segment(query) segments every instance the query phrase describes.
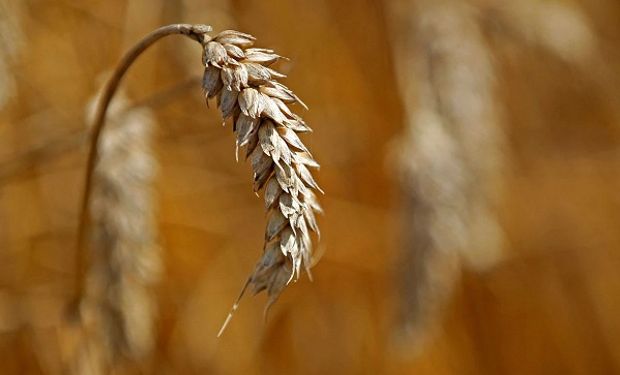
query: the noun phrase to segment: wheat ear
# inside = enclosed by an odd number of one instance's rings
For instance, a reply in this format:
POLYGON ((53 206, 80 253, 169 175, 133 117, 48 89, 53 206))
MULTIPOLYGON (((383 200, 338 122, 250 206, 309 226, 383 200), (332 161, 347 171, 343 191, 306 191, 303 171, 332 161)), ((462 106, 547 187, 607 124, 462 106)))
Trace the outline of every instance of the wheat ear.
POLYGON ((206 34, 212 29, 204 25, 175 24, 162 27, 149 34, 125 55, 104 88, 96 113, 87 168, 87 173, 79 225, 76 300, 80 301, 84 284, 85 242, 86 230, 90 221, 89 214, 93 185, 93 172, 96 164, 101 134, 110 102, 126 72, 140 54, 160 39, 168 35, 181 34, 197 41, 203 46, 203 63, 205 67, 203 86, 207 99, 216 97, 224 118, 232 117, 237 140, 237 147, 245 147, 254 171, 254 189, 256 193, 264 187, 265 205, 268 211, 268 222, 265 235, 264 253, 248 281, 256 293, 266 289, 269 296, 268 306, 272 305, 288 283, 301 272, 302 266, 308 273, 312 262, 312 246, 310 230, 319 234, 314 212, 322 212, 313 190, 321 191, 308 168, 318 168, 318 164, 298 137, 298 133, 311 131, 304 121, 289 109, 288 104, 297 103, 305 106, 294 93, 276 80, 285 76, 268 67, 282 57, 266 49, 251 48, 255 40, 253 36, 235 31, 225 31, 213 38, 206 34))
POLYGON ((120 355, 130 358, 142 358, 149 354, 154 343, 154 320, 156 307, 152 296, 151 285, 159 279, 160 261, 152 195, 153 178, 156 171, 156 162, 152 154, 152 131, 156 124, 151 110, 144 108, 125 110, 129 103, 123 96, 114 102, 112 111, 116 114, 106 130, 106 135, 100 146, 94 176, 92 203, 90 211, 93 223, 92 238, 92 261, 87 274, 87 283, 80 310, 84 332, 80 352, 73 364, 73 373, 86 374, 101 373, 114 364, 120 355))
MULTIPOLYGON (((304 121, 289 108, 289 104, 298 104, 306 108, 305 104, 289 89, 276 80, 285 76, 269 67, 283 58, 270 49, 252 48, 255 40, 253 36, 235 31, 226 30, 204 44, 204 61, 205 68, 203 84, 206 99, 215 98, 224 119, 231 119, 236 137, 236 148, 245 147, 246 158, 250 159, 252 165, 255 193, 264 188, 264 201, 268 216, 263 257, 256 266, 246 285, 251 285, 255 293, 266 289, 269 297, 267 308, 275 301, 288 283, 300 274, 303 265, 308 274, 312 259, 312 246, 310 231, 319 232, 314 212, 322 212, 313 191, 321 191, 309 169, 320 167, 297 134, 311 131, 304 121)), ((218 335, 222 332, 238 304, 238 299, 218 335)))
POLYGON ((503 234, 497 220, 495 207, 500 191, 501 170, 504 161, 500 109, 495 98, 495 66, 474 12, 470 6, 457 0, 415 1, 410 9, 394 8, 394 15, 401 19, 393 35, 401 45, 396 50, 402 92, 407 102, 417 104, 407 106, 408 124, 403 140, 399 163, 406 206, 403 214, 405 229, 402 234, 405 240, 399 264, 399 291, 401 303, 396 331, 401 338, 410 338, 421 344, 436 324, 458 278, 461 264, 478 271, 491 267, 501 258, 503 234))

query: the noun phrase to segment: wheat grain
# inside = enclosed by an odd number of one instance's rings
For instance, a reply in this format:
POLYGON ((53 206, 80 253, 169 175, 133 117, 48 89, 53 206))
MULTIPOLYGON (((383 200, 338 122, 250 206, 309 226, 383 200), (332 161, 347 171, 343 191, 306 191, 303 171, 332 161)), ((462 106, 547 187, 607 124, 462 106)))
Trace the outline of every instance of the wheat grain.
POLYGON ((313 255, 310 231, 319 232, 314 212, 322 212, 313 190, 321 191, 309 169, 320 167, 297 134, 312 131, 305 122, 289 108, 289 104, 298 104, 305 108, 305 104, 287 87, 277 81, 285 76, 270 67, 282 58, 272 50, 252 47, 255 41, 253 36, 236 31, 228 30, 204 41, 204 55, 203 62, 205 66, 203 85, 206 99, 216 98, 224 120, 231 118, 236 138, 236 148, 245 147, 246 158, 250 159, 254 175, 254 191, 264 190, 264 198, 268 219, 265 235, 264 252, 248 282, 256 293, 266 289, 269 297, 268 306, 272 304, 291 280, 299 277, 302 267, 309 273, 313 255))

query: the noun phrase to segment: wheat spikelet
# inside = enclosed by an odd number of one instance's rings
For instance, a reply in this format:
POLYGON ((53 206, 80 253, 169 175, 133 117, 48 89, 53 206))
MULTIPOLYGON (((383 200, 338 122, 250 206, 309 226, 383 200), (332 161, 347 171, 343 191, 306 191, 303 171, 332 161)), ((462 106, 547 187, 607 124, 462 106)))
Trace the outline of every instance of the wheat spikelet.
POLYGON ((420 1, 411 9, 399 9, 394 12, 401 20, 402 29, 394 33, 401 45, 396 51, 403 92, 407 104, 408 127, 403 139, 399 160, 400 170, 403 176, 402 185, 407 206, 404 212, 405 240, 399 271, 401 304, 399 332, 407 331, 410 337, 419 342, 434 324, 456 281, 461 261, 477 271, 492 266, 501 255, 502 235, 494 210, 500 187, 504 137, 499 126, 500 118, 498 106, 494 98, 494 67, 473 9, 459 1, 443 0, 439 1, 420 1), (417 106, 408 105, 416 101, 417 106))
MULTIPOLYGON (((75 365, 75 373, 94 374, 106 372, 102 370, 113 365, 121 355, 130 358, 140 358, 149 353, 154 342, 153 324, 155 312, 155 305, 151 295, 150 286, 159 279, 160 262, 152 198, 152 187, 156 164, 151 152, 152 130, 155 121, 149 109, 142 108, 123 112, 121 116, 111 120, 100 145, 98 158, 94 173, 91 213, 92 223, 92 254, 91 266, 87 276, 85 293, 80 311, 84 328, 83 343, 75 365)), ((127 101, 120 94, 112 107, 112 111, 118 113, 128 105, 127 101)))
POLYGON ((268 221, 265 236, 264 252, 248 282, 256 293, 266 289, 269 297, 268 306, 272 304, 291 280, 299 276, 302 268, 309 272, 312 260, 311 230, 319 234, 314 212, 322 212, 313 191, 321 191, 309 169, 320 167, 297 134, 312 131, 302 119, 290 110, 289 104, 297 103, 306 108, 305 104, 289 89, 276 80, 285 76, 269 67, 282 58, 271 50, 252 47, 255 40, 253 36, 235 31, 228 30, 204 41, 204 59, 205 70, 203 84, 206 99, 216 98, 224 120, 231 118, 236 136, 236 148, 245 147, 246 158, 250 159, 254 175, 254 191, 264 190, 265 207, 268 212, 268 221))

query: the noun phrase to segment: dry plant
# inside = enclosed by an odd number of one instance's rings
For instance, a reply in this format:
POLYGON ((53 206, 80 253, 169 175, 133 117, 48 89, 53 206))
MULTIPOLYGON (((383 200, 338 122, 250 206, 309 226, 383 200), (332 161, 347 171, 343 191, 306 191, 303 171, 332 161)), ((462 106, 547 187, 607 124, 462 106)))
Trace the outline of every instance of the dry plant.
POLYGON ((417 342, 426 338, 429 328, 434 326, 454 286, 462 259, 469 268, 480 270, 493 266, 501 254, 503 236, 494 211, 500 188, 504 138, 499 122, 500 112, 494 97, 494 65, 472 8, 460 1, 445 0, 441 1, 418 1, 414 8, 407 2, 394 4, 392 10, 400 19, 394 31, 399 75, 407 112, 407 126, 398 155, 405 206, 403 213, 403 248, 399 265, 399 322, 396 333, 417 342))
MULTIPOLYGON (((236 137, 236 148, 244 147, 254 172, 254 192, 263 191, 268 218, 263 255, 245 285, 240 298, 249 284, 256 294, 265 289, 269 297, 267 307, 273 304, 288 283, 300 276, 302 269, 309 273, 313 261, 311 231, 319 233, 314 213, 321 211, 314 191, 321 191, 308 168, 319 167, 297 134, 311 131, 304 121, 290 110, 289 105, 296 103, 306 107, 293 92, 277 81, 285 76, 269 67, 283 57, 268 49, 252 48, 255 38, 247 34, 229 30, 212 37, 208 35, 210 26, 177 24, 162 27, 149 34, 125 55, 104 88, 95 115, 79 229, 76 293, 82 325, 82 338, 74 364, 76 373, 104 373, 123 356, 134 358, 147 354, 153 342, 152 320, 154 309, 147 287, 157 279, 159 264, 150 195, 154 164, 149 149, 151 121, 144 113, 131 112, 103 132, 108 107, 125 73, 139 55, 158 40, 167 35, 181 34, 199 42, 203 48, 203 63, 205 68, 203 87, 206 99, 216 98, 224 120, 231 119, 236 137), (86 271, 86 233, 91 225, 93 229, 93 254, 90 258, 90 271, 86 271)), ((239 298, 234 304, 233 311, 238 307, 239 298)))

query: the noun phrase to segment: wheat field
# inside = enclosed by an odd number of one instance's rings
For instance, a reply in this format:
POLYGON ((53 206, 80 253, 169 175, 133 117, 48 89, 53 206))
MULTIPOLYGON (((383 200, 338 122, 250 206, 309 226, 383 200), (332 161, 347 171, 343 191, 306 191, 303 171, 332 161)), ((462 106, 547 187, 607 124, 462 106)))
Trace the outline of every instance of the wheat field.
POLYGON ((0 374, 620 374, 620 121, 620 4, 612 0, 581 2, 569 0, 378 0, 345 1, 167 0, 0 0, 0 374), (97 98, 124 53, 151 31, 175 23, 210 25, 204 37, 170 35, 144 52, 130 68, 111 103, 97 153, 84 247, 78 252, 78 228, 97 98), (217 335, 234 305, 234 315, 218 339, 217 335), (234 304, 247 281, 250 287, 238 305, 234 304))

